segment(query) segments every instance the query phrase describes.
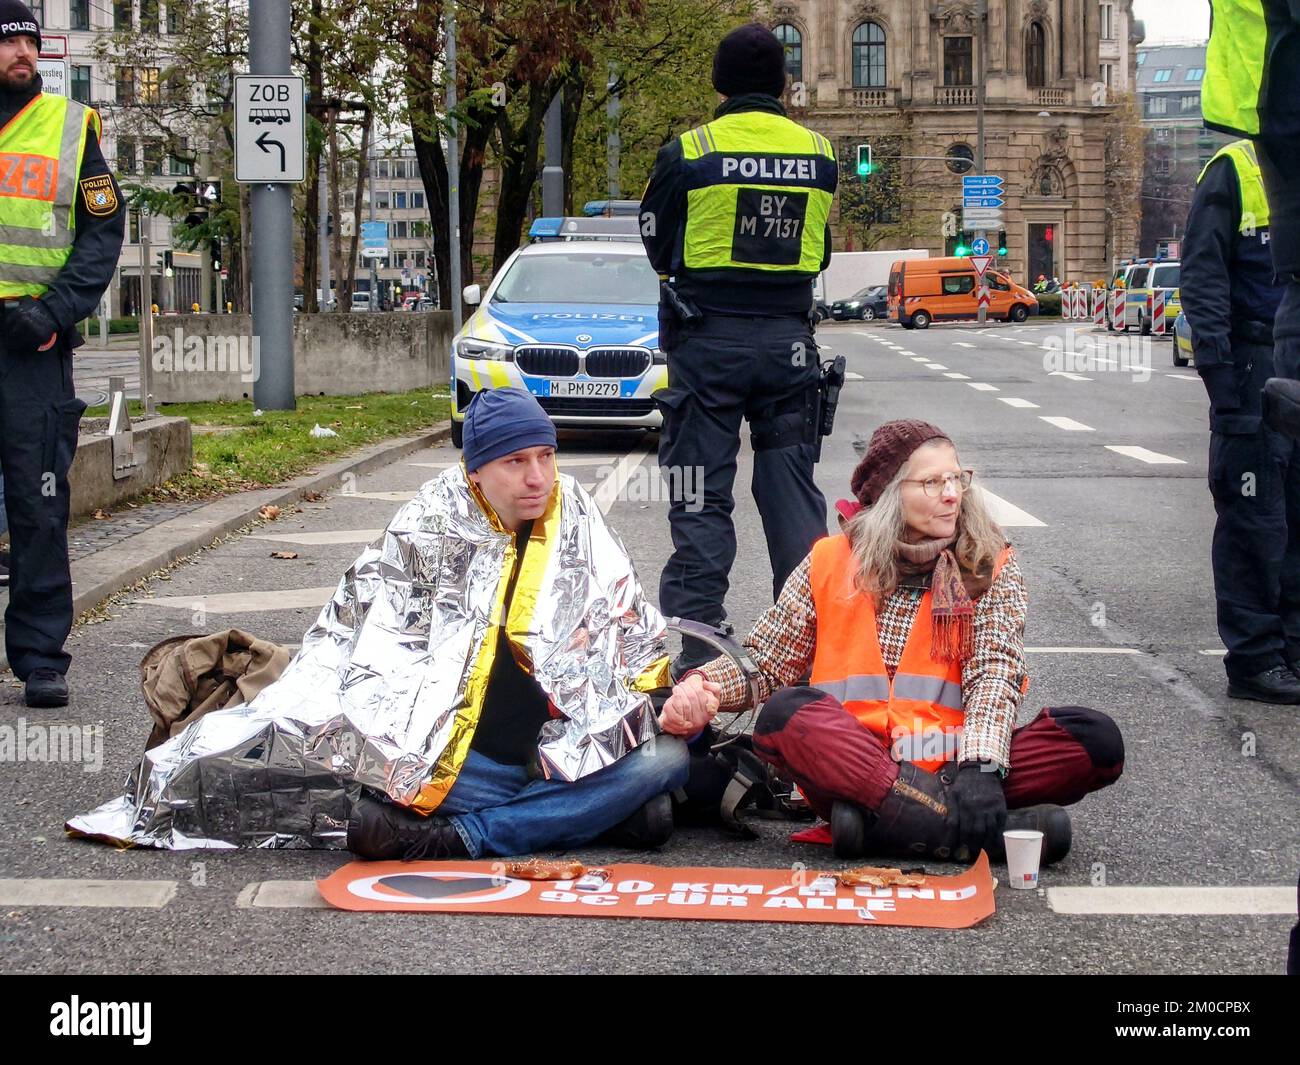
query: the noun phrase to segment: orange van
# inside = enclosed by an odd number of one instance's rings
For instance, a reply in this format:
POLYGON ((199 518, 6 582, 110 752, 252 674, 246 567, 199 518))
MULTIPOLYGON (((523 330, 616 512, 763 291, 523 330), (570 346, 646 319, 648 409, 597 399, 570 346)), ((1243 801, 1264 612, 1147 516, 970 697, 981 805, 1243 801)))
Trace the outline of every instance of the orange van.
MULTIPOLYGON (((895 261, 891 267, 888 290, 888 312, 890 318, 908 328, 927 328, 932 321, 977 319, 979 286, 976 273, 968 257, 941 257, 895 261)), ((1038 299, 1003 272, 990 268, 986 273, 990 298, 988 318, 1022 323, 1029 315, 1039 313, 1038 299)))

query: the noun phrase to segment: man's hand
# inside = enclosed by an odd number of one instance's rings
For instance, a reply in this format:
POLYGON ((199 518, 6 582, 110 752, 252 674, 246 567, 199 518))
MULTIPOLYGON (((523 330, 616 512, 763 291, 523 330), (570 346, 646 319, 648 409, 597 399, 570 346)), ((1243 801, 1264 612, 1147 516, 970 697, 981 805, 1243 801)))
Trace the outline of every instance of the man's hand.
POLYGON ((14 348, 20 350, 28 348, 43 351, 50 349, 57 341, 58 327, 49 311, 35 298, 27 296, 20 299, 18 307, 5 313, 5 330, 14 348))
POLYGON ((972 858, 976 856, 980 849, 990 850, 1005 826, 1007 815, 1007 807, 1001 778, 995 767, 986 769, 978 763, 965 763, 959 767, 951 792, 958 819, 960 841, 968 847, 972 858))
POLYGON ((692 736, 699 732, 711 721, 718 711, 721 688, 716 684, 706 680, 699 674, 693 673, 674 686, 672 694, 665 703, 659 718, 660 727, 667 733, 682 736, 692 736))

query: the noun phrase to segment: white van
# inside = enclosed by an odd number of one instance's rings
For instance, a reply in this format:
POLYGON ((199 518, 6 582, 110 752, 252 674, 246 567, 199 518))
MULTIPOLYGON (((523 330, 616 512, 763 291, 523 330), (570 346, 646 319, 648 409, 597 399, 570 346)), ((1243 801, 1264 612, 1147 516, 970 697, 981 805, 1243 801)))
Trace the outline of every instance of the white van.
POLYGON ((351 296, 351 311, 371 311, 370 292, 353 292, 351 296))

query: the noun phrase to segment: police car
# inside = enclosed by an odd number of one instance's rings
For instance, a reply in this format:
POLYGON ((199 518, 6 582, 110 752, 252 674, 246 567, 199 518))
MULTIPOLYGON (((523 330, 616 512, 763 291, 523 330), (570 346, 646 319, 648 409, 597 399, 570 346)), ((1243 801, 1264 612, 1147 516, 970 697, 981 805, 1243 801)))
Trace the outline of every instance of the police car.
POLYGON ((462 447, 464 415, 474 395, 487 388, 516 387, 531 391, 558 427, 659 429, 663 421, 651 394, 667 386, 667 358, 658 348, 658 278, 646 256, 634 217, 538 218, 529 232, 533 242, 515 251, 483 293, 477 284, 464 288, 465 302, 478 307, 452 342, 452 444, 462 447))

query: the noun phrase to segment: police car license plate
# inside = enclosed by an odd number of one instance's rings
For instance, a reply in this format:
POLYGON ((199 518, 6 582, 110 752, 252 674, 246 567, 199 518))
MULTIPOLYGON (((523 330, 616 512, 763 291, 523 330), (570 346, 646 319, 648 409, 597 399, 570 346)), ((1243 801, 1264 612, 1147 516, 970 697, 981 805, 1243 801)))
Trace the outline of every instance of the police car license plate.
POLYGON ((602 382, 579 380, 550 380, 549 385, 549 396, 554 397, 619 397, 619 384, 614 381, 602 382))

